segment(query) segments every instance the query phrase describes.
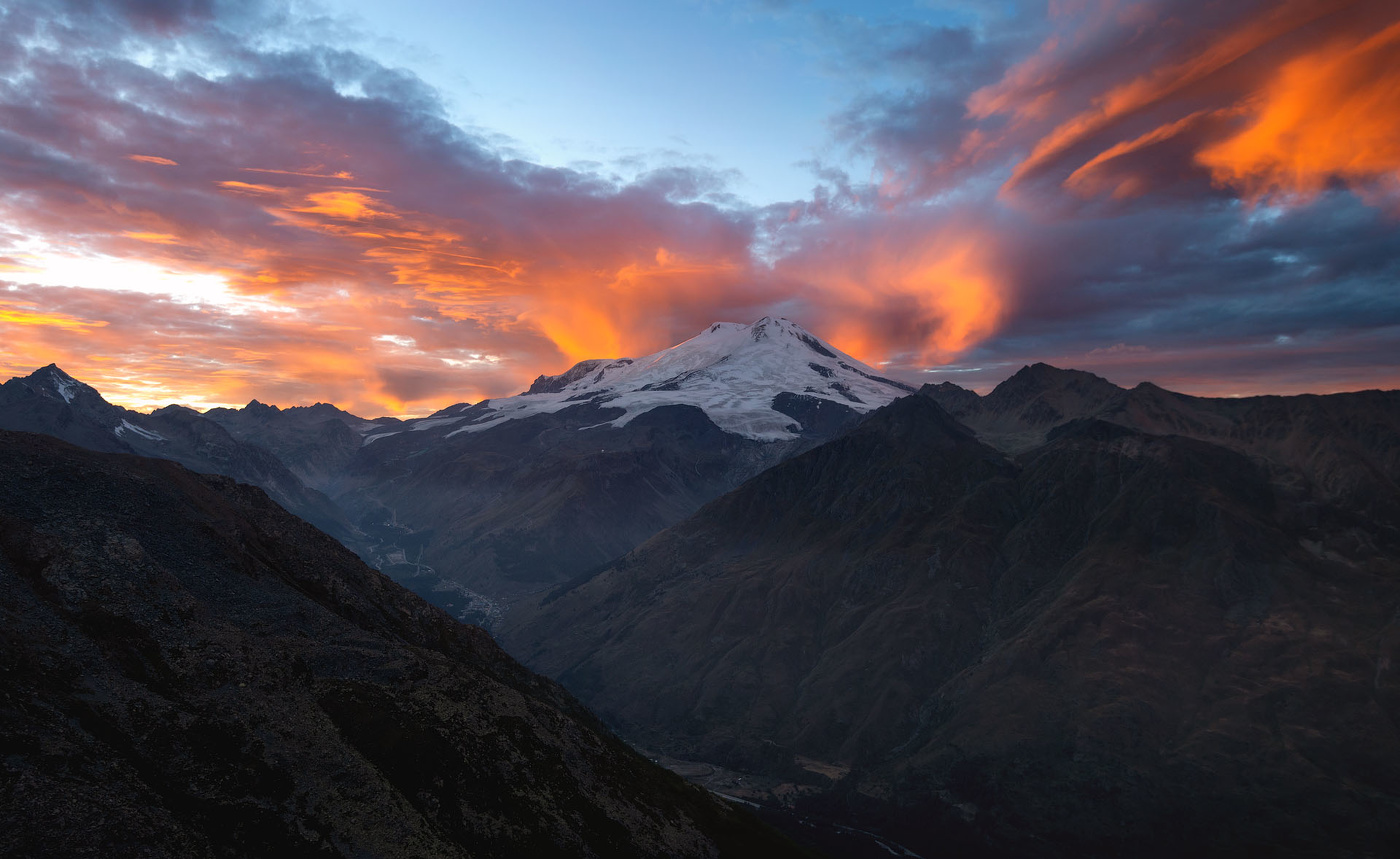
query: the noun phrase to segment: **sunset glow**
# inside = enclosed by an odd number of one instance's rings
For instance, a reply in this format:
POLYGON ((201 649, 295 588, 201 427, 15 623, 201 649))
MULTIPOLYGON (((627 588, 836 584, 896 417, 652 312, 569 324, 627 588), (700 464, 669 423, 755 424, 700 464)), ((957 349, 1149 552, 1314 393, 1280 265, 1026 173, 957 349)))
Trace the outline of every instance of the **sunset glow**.
MULTIPOLYGON (((691 337, 710 323, 784 314, 854 355, 912 383, 947 377, 981 388, 1038 359, 1099 371, 1128 385, 1146 378, 1220 392, 1210 368, 1231 367, 1233 393, 1400 386, 1400 239, 1400 12, 1391 3, 1291 0, 1058 3, 1012 11, 911 7, 752 11, 787 40, 804 39, 858 84, 841 91, 847 106, 812 119, 831 135, 790 158, 810 165, 812 189, 804 199, 746 199, 746 165, 661 152, 556 166, 531 161, 528 146, 462 120, 475 95, 445 90, 351 38, 353 21, 324 10, 344 27, 290 27, 302 12, 271 0, 238 12, 68 8, 25 2, 0 11, 0 328, 0 372, 19 376, 52 361, 126 405, 332 402, 365 414, 422 414, 458 402, 509 394, 585 358, 639 356, 691 337)), ((769 39, 738 14, 726 26, 736 39, 769 39)))
POLYGON ((1362 190, 1377 180, 1388 180, 1393 187, 1400 174, 1400 76, 1400 23, 1357 43, 1333 42, 1286 64, 1257 97, 1246 129, 1204 149, 1197 156, 1218 183, 1237 188, 1253 199, 1274 192, 1314 195, 1324 190, 1335 178, 1362 190))

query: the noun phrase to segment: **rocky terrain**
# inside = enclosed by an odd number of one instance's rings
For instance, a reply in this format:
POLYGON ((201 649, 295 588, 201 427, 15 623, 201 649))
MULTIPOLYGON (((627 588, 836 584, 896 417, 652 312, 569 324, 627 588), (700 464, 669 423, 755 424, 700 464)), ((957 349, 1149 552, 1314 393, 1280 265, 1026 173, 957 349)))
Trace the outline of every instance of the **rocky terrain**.
POLYGON ((513 610, 502 639, 526 663, 558 679, 627 735, 679 759, 711 762, 768 779, 753 796, 877 830, 921 855, 1108 856, 1137 855, 1387 855, 1400 847, 1400 681, 1392 666, 1400 636, 1400 520, 1395 517, 1396 393, 1195 405, 1216 434, 1164 434, 1127 393, 1091 376, 1029 367, 1018 380, 1020 407, 991 408, 1014 398, 932 388, 884 408, 841 438, 777 465, 601 570, 513 610), (952 399, 993 448, 937 404, 952 399))
POLYGON ((761 825, 629 750, 558 686, 519 667, 479 629, 458 623, 367 567, 334 540, 283 510, 259 489, 159 460, 90 452, 38 434, 0 433, 0 855, 36 857, 491 856, 784 856, 795 852, 761 825))

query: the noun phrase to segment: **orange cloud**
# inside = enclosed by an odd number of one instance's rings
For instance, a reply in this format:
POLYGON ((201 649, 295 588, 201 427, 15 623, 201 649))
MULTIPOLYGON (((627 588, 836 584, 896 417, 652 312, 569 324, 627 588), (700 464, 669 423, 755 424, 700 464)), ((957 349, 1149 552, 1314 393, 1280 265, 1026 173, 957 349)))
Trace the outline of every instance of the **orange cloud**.
POLYGON ((395 217, 391 212, 375 208, 378 201, 362 193, 343 191, 325 191, 306 194, 306 205, 292 208, 291 211, 312 214, 320 214, 343 220, 368 220, 374 218, 395 217))
POLYGON ((90 321, 59 313, 46 312, 33 309, 33 304, 19 304, 0 301, 0 325, 13 326, 43 327, 81 333, 87 333, 93 329, 105 326, 107 322, 102 320, 90 321))
POLYGON ((1215 182, 1238 189, 1253 199, 1272 193, 1313 195, 1337 180, 1361 187, 1379 178, 1394 183, 1400 176, 1400 26, 1399 22, 1364 40, 1337 40, 1285 64, 1252 101, 1248 126, 1237 134, 1201 149, 1195 159, 1209 169, 1215 182))
POLYGON ((328 289, 308 290, 294 305, 230 311, 213 306, 193 306, 146 294, 63 287, 16 287, 0 305, 0 378, 26 374, 52 360, 117 403, 146 410, 176 401, 197 406, 242 405, 254 397, 287 405, 329 401, 361 414, 426 413, 451 404, 517 390, 524 372, 498 371, 493 355, 461 349, 450 330, 422 318, 430 309, 422 305, 402 307, 367 296, 345 298, 328 289), (385 330, 404 330, 403 347, 378 340, 385 330), (405 386, 405 376, 417 381, 405 386))
POLYGON ((656 321, 678 317, 696 319, 695 330, 684 331, 685 338, 698 332, 708 317, 707 307, 723 300, 743 279, 747 269, 741 262, 721 257, 709 261, 689 258, 663 247, 606 272, 578 268, 561 276, 552 274, 520 318, 542 332, 571 362, 598 357, 638 356, 674 345, 676 333, 656 326, 656 321))
POLYGON ((1013 119, 994 143, 1004 146, 1029 138, 1029 151, 1015 166, 1001 193, 1008 196, 1036 177, 1064 171, 1063 185, 1079 194, 1131 197, 1207 173, 1213 183, 1255 199, 1272 193, 1309 197, 1339 180, 1364 193, 1375 183, 1394 185, 1400 159, 1400 7, 1363 0, 1297 0, 1212 7, 1187 20, 1182 5, 1110 2, 1095 5, 1093 14, 1063 16, 1067 31, 1048 38, 1037 53, 1011 68, 999 82, 972 93, 967 103, 969 116, 983 121, 999 114, 1013 119), (1134 46, 1109 51, 1103 44, 1134 46))
POLYGON ((895 359, 930 364, 947 363, 995 333, 1009 309, 1009 283, 995 264, 995 240, 991 233, 968 228, 944 228, 922 235, 860 237, 857 241, 810 253, 789 272, 813 284, 816 294, 809 296, 818 313, 813 325, 842 350, 873 364, 895 359))
MULTIPOLYGON (((1092 99, 1092 106, 1059 123, 1054 129, 1037 141, 1029 156, 1019 163, 1005 186, 1008 191, 1069 152, 1119 123, 1201 82, 1265 44, 1324 15, 1329 5, 1317 0, 1289 0, 1235 29, 1220 35, 1184 59, 1166 63, 1123 84, 1117 85, 1092 99)), ((969 103, 974 114, 985 117, 994 112, 1008 112, 1028 118, 1047 113, 1046 102, 1054 96, 1053 90, 1022 95, 1018 101, 1017 86, 1025 75, 1013 70, 1007 82, 974 94, 969 103)), ((1042 54, 1054 51, 1060 43, 1053 38, 1042 49, 1042 54)), ((1044 58, 1036 57, 1026 63, 1044 64, 1044 58)), ((1044 80, 1036 80, 1044 88, 1044 80)))
POLYGON ((128 154, 126 158, 133 161, 164 166, 178 166, 178 162, 165 157, 135 154, 128 154))
POLYGON ((234 180, 220 181, 219 186, 231 191, 254 194, 280 195, 284 189, 274 186, 243 182, 234 180))
POLYGON ((157 232, 137 231, 123 231, 123 235, 136 240, 156 244, 165 244, 170 245, 179 243, 179 238, 173 234, 157 232))
POLYGON ((241 170, 249 172, 255 172, 280 175, 295 176, 315 178, 330 178, 342 180, 353 180, 354 175, 347 171, 339 171, 332 173, 293 171, 278 169, 245 167, 241 170))

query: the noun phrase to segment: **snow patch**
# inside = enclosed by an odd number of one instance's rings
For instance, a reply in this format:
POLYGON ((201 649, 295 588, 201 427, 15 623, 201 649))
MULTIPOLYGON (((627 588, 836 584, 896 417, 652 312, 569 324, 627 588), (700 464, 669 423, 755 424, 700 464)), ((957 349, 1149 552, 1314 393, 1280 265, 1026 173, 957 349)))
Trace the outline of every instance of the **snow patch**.
POLYGON ((124 418, 119 425, 113 431, 116 436, 121 437, 125 431, 150 441, 166 441, 165 437, 153 431, 134 425, 124 418))
MULTIPOLYGON (((718 323, 675 347, 635 360, 580 362, 590 369, 557 390, 531 393, 488 401, 476 420, 451 432, 446 437, 483 431, 506 421, 560 411, 584 401, 606 397, 606 407, 624 409, 624 414, 599 426, 623 427, 639 415, 665 405, 689 405, 701 408, 716 425, 728 432, 759 440, 795 439, 792 417, 772 409, 773 397, 784 392, 807 392, 809 396, 838 403, 860 412, 869 412, 915 390, 911 386, 879 376, 878 371, 817 338, 786 318, 764 318, 752 324, 718 323), (836 362, 836 368, 813 363, 820 356, 836 362), (823 389, 812 388, 813 378, 825 377, 823 389)), ((416 422, 414 430, 442 424, 442 419, 416 422)), ((550 382, 564 377, 540 377, 550 382)))
POLYGON ((53 377, 54 386, 55 390, 66 403, 72 403, 81 384, 75 380, 56 374, 53 377))
POLYGON ((426 418, 414 421, 410 429, 412 431, 421 431, 458 422, 464 418, 459 417, 433 418, 426 418))

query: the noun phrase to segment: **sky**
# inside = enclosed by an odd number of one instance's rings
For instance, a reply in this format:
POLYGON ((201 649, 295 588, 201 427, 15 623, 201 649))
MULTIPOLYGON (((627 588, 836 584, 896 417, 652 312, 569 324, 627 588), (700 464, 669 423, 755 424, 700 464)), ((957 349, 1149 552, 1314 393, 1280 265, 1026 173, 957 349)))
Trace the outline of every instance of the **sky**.
POLYGON ((454 403, 512 394, 585 358, 645 355, 695 335, 710 323, 783 315, 887 373, 916 383, 950 381, 985 392, 1028 362, 1091 370, 1125 386, 1148 380, 1182 392, 1221 396, 1400 388, 1400 7, 1391 0, 1055 0, 856 2, 837 0, 654 0, 638 2, 363 0, 8 0, 0 5, 0 379, 54 363, 130 408, 331 402, 363 415, 424 414, 454 403))

